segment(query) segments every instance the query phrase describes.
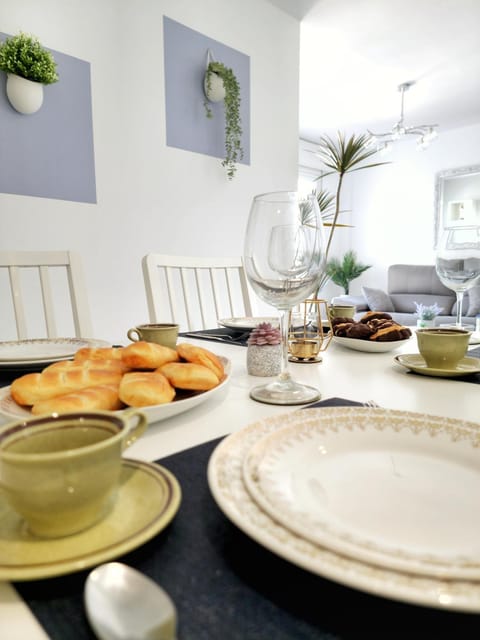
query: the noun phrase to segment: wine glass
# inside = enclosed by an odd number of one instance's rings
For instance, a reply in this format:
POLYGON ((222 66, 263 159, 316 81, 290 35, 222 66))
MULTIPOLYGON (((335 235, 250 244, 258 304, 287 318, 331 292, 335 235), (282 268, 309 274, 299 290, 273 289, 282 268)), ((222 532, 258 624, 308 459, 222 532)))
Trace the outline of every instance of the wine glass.
POLYGON ((456 292, 457 301, 456 320, 456 326, 462 329, 462 309, 464 292, 476 284, 480 276, 480 227, 476 226, 458 227, 445 228, 438 243, 436 254, 436 271, 441 282, 447 287, 456 292))
POLYGON ((249 216, 245 241, 244 260, 247 277, 254 291, 262 300, 283 312, 280 319, 282 339, 282 362, 280 376, 273 382, 253 388, 249 394, 256 400, 272 404, 303 404, 317 400, 320 396, 318 389, 295 382, 288 373, 288 315, 293 306, 305 300, 318 286, 325 269, 325 239, 321 217, 315 194, 301 198, 298 193, 285 191, 262 194, 254 197, 249 216))

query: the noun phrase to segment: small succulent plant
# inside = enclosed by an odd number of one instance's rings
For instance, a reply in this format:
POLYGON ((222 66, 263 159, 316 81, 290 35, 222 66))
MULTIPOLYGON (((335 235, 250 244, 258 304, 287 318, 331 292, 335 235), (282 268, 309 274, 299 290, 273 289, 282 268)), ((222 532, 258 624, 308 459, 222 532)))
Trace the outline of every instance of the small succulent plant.
POLYGON ((247 342, 248 345, 266 346, 267 345, 277 345, 281 343, 281 336, 280 329, 271 325, 270 323, 259 323, 251 332, 247 342))

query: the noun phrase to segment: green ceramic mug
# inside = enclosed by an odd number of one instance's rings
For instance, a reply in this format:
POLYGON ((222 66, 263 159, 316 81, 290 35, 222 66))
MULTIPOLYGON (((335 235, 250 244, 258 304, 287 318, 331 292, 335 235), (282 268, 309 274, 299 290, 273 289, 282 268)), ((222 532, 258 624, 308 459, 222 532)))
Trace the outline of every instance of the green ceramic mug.
POLYGON ((465 356, 469 342, 470 332, 462 329, 452 328, 427 328, 425 329, 418 329, 416 333, 417 337, 418 348, 426 363, 427 367, 435 369, 445 369, 452 370, 456 368, 460 360, 465 356))
POLYGON ((175 349, 177 341, 179 328, 179 324, 142 324, 128 330, 127 335, 129 339, 133 342, 141 340, 149 342, 153 342, 170 348, 175 349))
POLYGON ((356 307, 353 305, 331 305, 329 308, 329 312, 330 318, 339 317, 344 317, 353 318, 356 312, 356 307))
POLYGON ((52 538, 66 536, 88 528, 103 518, 114 504, 120 475, 123 450, 132 444, 146 430, 147 420, 144 414, 137 410, 129 410, 121 414, 98 411, 50 415, 13 423, 0 428, 0 487, 10 505, 26 522, 31 533, 40 537, 52 538))

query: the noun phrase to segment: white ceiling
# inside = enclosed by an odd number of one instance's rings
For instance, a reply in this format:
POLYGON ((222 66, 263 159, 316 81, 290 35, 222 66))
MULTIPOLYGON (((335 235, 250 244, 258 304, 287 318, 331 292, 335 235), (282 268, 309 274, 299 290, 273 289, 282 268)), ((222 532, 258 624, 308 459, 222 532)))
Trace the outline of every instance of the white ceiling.
POLYGON ((398 85, 407 81, 417 82, 405 95, 405 125, 439 124, 439 131, 480 122, 480 0, 269 0, 301 21, 300 82, 300 138, 315 141, 324 133, 333 134, 338 130, 353 133, 389 130, 400 117, 400 95, 398 85))

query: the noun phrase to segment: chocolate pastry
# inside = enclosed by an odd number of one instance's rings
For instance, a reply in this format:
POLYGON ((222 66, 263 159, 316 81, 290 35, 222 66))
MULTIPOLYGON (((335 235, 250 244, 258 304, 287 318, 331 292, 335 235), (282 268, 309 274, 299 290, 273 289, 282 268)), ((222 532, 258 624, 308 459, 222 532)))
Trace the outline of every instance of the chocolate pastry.
POLYGON ((361 317, 359 321, 362 323, 366 323, 372 320, 381 319, 392 320, 392 316, 385 312, 371 311, 369 311, 361 317))
POLYGON ((333 328, 337 325, 339 324, 350 323, 350 324, 355 322, 354 321, 351 317, 335 317, 331 318, 331 324, 333 328))
POLYGON ((355 323, 348 327, 346 331, 346 337, 352 338, 363 339, 368 339, 374 334, 375 330, 366 324, 360 323, 355 323))
POLYGON ((334 326, 333 329, 334 335, 340 337, 345 337, 348 329, 356 324, 350 320, 349 322, 341 323, 334 326))
POLYGON ((396 324, 398 325, 394 325, 378 329, 369 339, 373 341, 383 342, 394 341, 405 339, 411 335, 411 331, 406 327, 396 324))

